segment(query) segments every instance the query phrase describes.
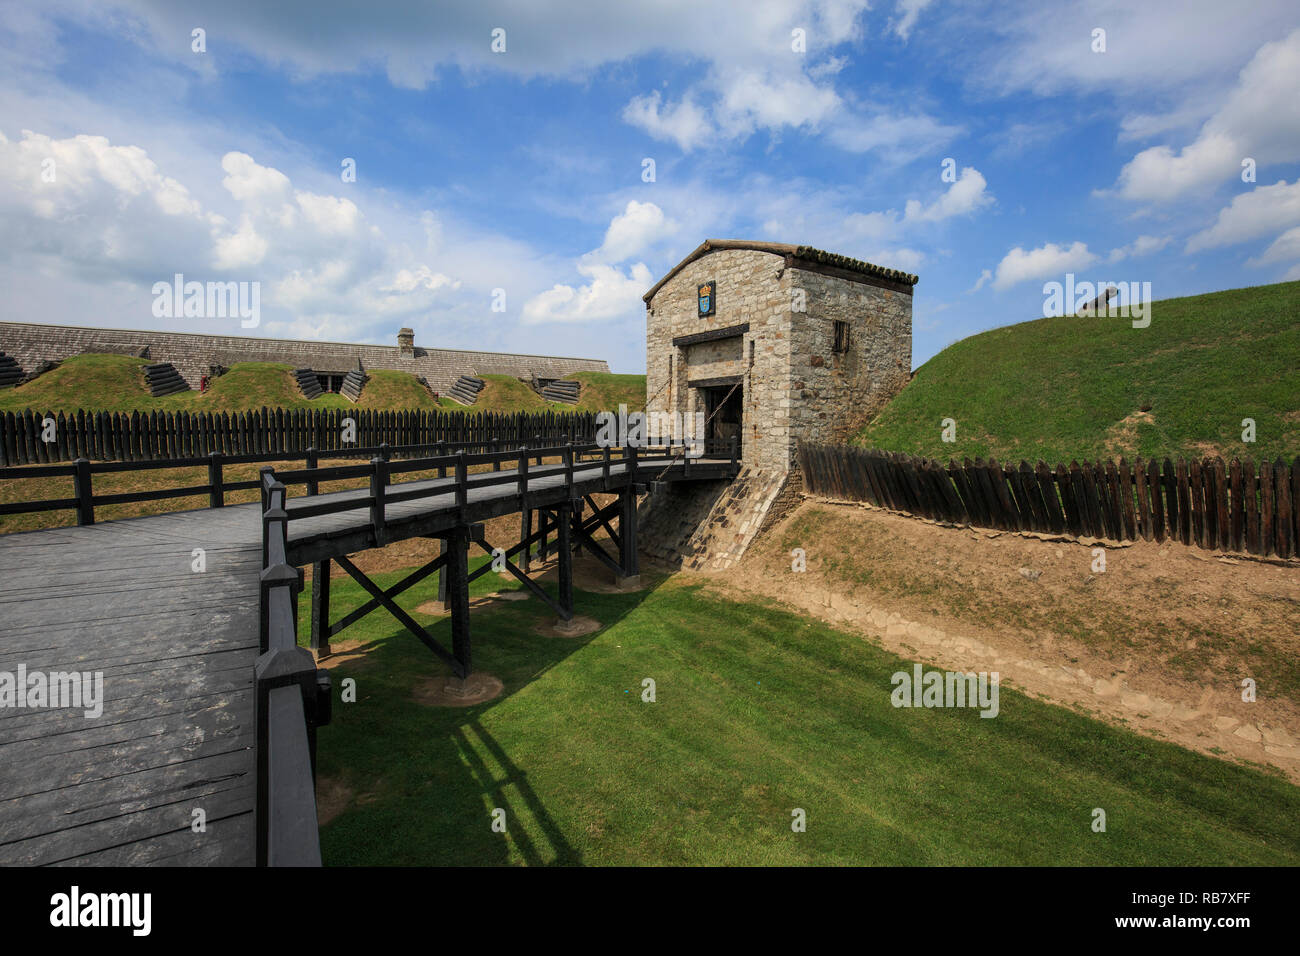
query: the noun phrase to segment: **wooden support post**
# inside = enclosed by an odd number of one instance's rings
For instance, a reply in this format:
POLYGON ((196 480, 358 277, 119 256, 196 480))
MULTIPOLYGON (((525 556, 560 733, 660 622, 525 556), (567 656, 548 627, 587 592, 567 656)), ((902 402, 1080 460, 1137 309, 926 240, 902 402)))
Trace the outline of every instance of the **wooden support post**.
MULTIPOLYGON (((438 571, 438 586, 437 599, 444 611, 448 609, 447 596, 447 571, 445 563, 438 571)), ((438 538, 439 544, 439 554, 444 555, 448 553, 448 548, 446 540, 442 538, 438 538)))
POLYGON ((78 458, 74 463, 74 495, 78 501, 77 510, 77 525, 94 525, 94 511, 92 485, 89 461, 85 458, 78 458))
POLYGON ((607 445, 602 448, 602 489, 609 492, 610 475, 611 453, 611 448, 607 445))
POLYGON ((573 569, 572 528, 573 506, 571 499, 567 499, 556 507, 557 525, 557 545, 559 566, 558 571, 560 616, 562 622, 566 623, 570 621, 573 615, 573 569))
POLYGON ((583 520, 583 514, 585 503, 582 498, 573 498, 572 503, 572 511, 570 519, 572 552, 575 556, 581 552, 581 531, 583 520))
POLYGON ((445 546, 451 550, 447 564, 447 595, 451 613, 453 669, 460 678, 467 678, 472 671, 472 664, 469 611, 467 554, 469 538, 467 528, 462 525, 449 530, 445 539, 445 546))
POLYGON ((525 507, 521 512, 521 522, 520 541, 523 545, 521 565, 524 572, 528 573, 531 569, 531 546, 526 543, 532 537, 532 511, 525 507))
POLYGON ((537 552, 539 560, 544 563, 546 561, 548 553, 548 534, 550 526, 547 513, 544 509, 537 509, 538 523, 538 527, 541 534, 537 552))
POLYGON ((645 487, 629 484, 621 491, 621 505, 619 531, 619 563, 622 569, 623 577, 618 583, 624 587, 639 587, 639 559, 637 549, 637 489, 645 487))
POLYGON ((319 657, 327 656, 331 653, 329 624, 330 612, 330 581, 331 563, 329 558, 313 564, 313 582, 311 600, 311 625, 310 648, 319 657))
POLYGON ((574 472, 574 454, 572 442, 566 442, 563 451, 564 476, 566 496, 571 500, 573 496, 574 472))
POLYGON ((213 451, 209 454, 208 465, 208 479, 210 500, 208 505, 212 508, 219 508, 224 506, 223 469, 221 453, 213 451))

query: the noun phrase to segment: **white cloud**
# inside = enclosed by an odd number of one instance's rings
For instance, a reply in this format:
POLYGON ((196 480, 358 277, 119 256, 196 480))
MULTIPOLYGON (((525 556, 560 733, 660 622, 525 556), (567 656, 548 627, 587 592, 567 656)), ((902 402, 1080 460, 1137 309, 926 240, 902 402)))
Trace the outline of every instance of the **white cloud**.
POLYGON ((807 74, 814 80, 827 78, 835 75, 842 71, 849 62, 847 57, 832 56, 821 62, 813 64, 807 68, 807 74))
POLYGON ((222 181, 222 185, 236 200, 263 207, 287 202, 291 191, 290 179, 278 170, 260 165, 250 156, 241 152, 231 152, 223 156, 221 165, 227 174, 222 181))
POLYGON ((523 308, 523 323, 530 324, 549 322, 587 322, 614 319, 641 308, 641 297, 653 283, 650 271, 642 262, 634 264, 626 275, 616 267, 595 262, 580 262, 576 271, 592 281, 576 289, 568 285, 558 284, 530 299, 523 308))
POLYGON ((1300 261, 1300 225, 1286 231, 1274 241, 1264 253, 1257 257, 1247 260, 1247 265, 1260 266, 1295 260, 1300 261))
POLYGON ((973 167, 967 167, 962 169, 959 177, 939 199, 927 206, 916 200, 909 200, 905 207, 904 220, 910 222, 937 222, 954 216, 965 215, 986 206, 994 200, 986 191, 987 182, 981 173, 973 167))
POLYGON ((732 138, 743 138, 758 129, 778 131, 787 128, 818 127, 834 115, 842 106, 840 98, 832 88, 818 85, 801 72, 791 72, 781 75, 765 69, 747 69, 731 72, 718 82, 720 96, 714 108, 715 118, 722 132, 732 138))
POLYGON ((1134 200, 1170 201, 1191 189, 1229 181, 1240 169, 1239 164, 1243 154, 1238 144, 1221 134, 1202 138, 1177 153, 1165 145, 1152 147, 1136 155, 1120 172, 1119 191, 1124 198, 1134 200))
POLYGON ((967 295, 980 290, 987 283, 992 280, 993 276, 992 271, 988 269, 984 269, 973 286, 967 291, 967 295))
POLYGON ((1154 93, 1190 99, 1232 77, 1261 45, 1296 28, 1294 0, 1255 0, 1247 14, 1221 0, 1079 0, 1067 3, 1047 3, 1037 0, 990 0, 947 7, 943 21, 948 52, 974 84, 1003 93, 1024 90, 1048 96, 1067 91, 1110 91, 1121 95, 1154 93), (1092 53, 1092 29, 1106 29, 1107 52, 1092 53))
POLYGON ((997 266, 993 284, 994 288, 1001 290, 1024 281, 1061 274, 1085 267, 1096 261, 1098 257, 1089 251, 1084 243, 1077 241, 1067 248, 1050 242, 1029 252, 1018 246, 1009 251, 997 266))
POLYGON ((927 115, 880 112, 868 115, 847 113, 827 131, 827 138, 831 143, 846 151, 856 153, 880 151, 891 159, 908 159, 937 149, 950 141, 962 131, 959 127, 944 124, 927 115))
POLYGON ((59 139, 25 129, 20 140, 12 141, 0 132, 0 217, 5 223, 6 240, 0 254, 7 259, 25 251, 99 275, 140 277, 166 255, 185 260, 205 258, 211 243, 210 232, 221 224, 220 218, 204 214, 185 186, 162 173, 143 149, 133 146, 115 146, 106 137, 83 135, 59 139))
POLYGON ((1283 39, 1263 45, 1239 75, 1238 81, 1224 104, 1204 124, 1196 140, 1176 153, 1167 145, 1154 146, 1136 155, 1122 170, 1119 179, 1119 194, 1133 200, 1170 201, 1194 189, 1238 180, 1243 159, 1251 157, 1260 165, 1300 159, 1300 98, 1296 94, 1296 77, 1300 75, 1300 30, 1296 30, 1283 39))
MULTIPOLYGON (((165 175, 141 146, 112 144, 106 137, 80 135, 59 139, 26 130, 17 143, 0 134, 0 215, 6 223, 6 239, 0 257, 11 274, 40 273, 49 287, 65 288, 85 283, 103 290, 118 285, 146 304, 152 283, 182 272, 194 280, 229 279, 261 281, 263 311, 269 310, 267 329, 287 323, 306 334, 338 328, 340 321, 355 331, 358 318, 425 312, 460 284, 443 270, 434 270, 409 244, 395 241, 369 223, 353 200, 295 188, 287 175, 238 151, 220 157, 221 188, 207 191, 226 202, 224 210, 205 209, 177 179, 165 175), (54 182, 41 179, 46 159, 53 159, 54 182)), ((84 316, 45 309, 51 321, 84 321, 84 316)), ((147 304, 139 310, 139 320, 155 324, 147 304)), ((114 324, 133 325, 128 317, 114 316, 114 324)), ((216 162, 209 173, 215 187, 216 162)))
POLYGON ((426 0, 389 0, 368 5, 363 12, 346 5, 321 4, 315 0, 279 0, 275 4, 234 0, 216 6, 197 0, 121 0, 96 6, 77 0, 50 0, 50 6, 98 25, 129 18, 134 35, 156 53, 186 65, 188 69, 223 68, 241 52, 305 79, 320 74, 352 74, 379 66, 395 86, 419 89, 438 80, 440 71, 450 66, 467 71, 497 71, 523 76, 582 76, 605 64, 617 64, 642 55, 667 52, 689 62, 727 65, 756 64, 779 55, 790 56, 790 32, 795 26, 807 29, 811 48, 827 49, 856 38, 870 0, 751 0, 739 11, 733 0, 659 0, 652 4, 593 4, 586 0, 553 0, 544 4, 519 3, 515 0, 478 0, 473 4, 430 3, 426 0), (189 48, 190 30, 200 22, 209 33, 209 53, 194 57, 189 48), (506 52, 493 53, 490 30, 497 25, 506 29, 506 52))
POLYGON ((667 219, 660 208, 653 203, 630 200, 622 213, 614 217, 607 229, 601 247, 590 255, 598 261, 616 263, 637 255, 643 255, 647 249, 675 232, 677 228, 676 224, 667 219))
POLYGON ((1235 197, 1230 205, 1220 211, 1214 225, 1192 236, 1185 247, 1187 253, 1239 243, 1274 233, 1300 223, 1300 179, 1288 186, 1284 179, 1270 186, 1261 186, 1235 197))
POLYGON ((630 101, 623 110, 623 120, 643 130, 656 140, 673 141, 684 153, 708 145, 713 128, 706 111, 696 106, 689 94, 675 105, 663 108, 661 93, 657 89, 646 95, 637 97, 630 101))
POLYGON ((219 235, 214 238, 214 263, 217 269, 225 271, 255 266, 262 262, 269 247, 267 240, 258 234, 249 216, 243 216, 238 231, 229 234, 219 235))
POLYGON ((400 269, 389 285, 382 288, 381 291, 406 294, 419 289, 435 290, 448 286, 459 289, 461 282, 452 279, 445 274, 433 272, 428 266, 421 265, 413 269, 400 269))
POLYGON ((348 199, 331 196, 324 196, 304 191, 297 191, 294 195, 297 203, 308 223, 323 234, 336 237, 351 235, 356 231, 360 223, 361 216, 357 206, 348 199))
POLYGON ((1172 236, 1157 237, 1146 235, 1141 235, 1131 243, 1116 248, 1111 251, 1107 261, 1111 263, 1118 262, 1130 257, 1141 257, 1160 251, 1172 241, 1172 236))
POLYGON ((575 264, 577 273, 590 281, 576 288, 567 284, 557 284, 527 300, 522 311, 522 321, 529 325, 550 322, 578 323, 602 321, 640 313, 642 305, 640 298, 653 283, 652 273, 642 261, 632 264, 625 272, 615 264, 642 253, 677 230, 677 225, 666 218, 658 205, 632 200, 610 222, 600 247, 582 256, 575 264))
POLYGON ((909 38, 911 31, 915 25, 919 15, 925 8, 929 6, 932 0, 899 0, 896 8, 898 15, 896 20, 891 21, 890 27, 895 34, 905 41, 909 38))

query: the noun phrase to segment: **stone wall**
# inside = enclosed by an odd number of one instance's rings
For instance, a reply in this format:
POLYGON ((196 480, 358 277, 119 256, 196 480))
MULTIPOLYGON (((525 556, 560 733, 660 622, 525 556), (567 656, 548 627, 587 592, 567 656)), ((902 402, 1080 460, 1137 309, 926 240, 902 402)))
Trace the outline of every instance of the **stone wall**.
POLYGON ((796 461, 797 442, 842 442, 879 411, 910 380, 912 285, 917 278, 817 253, 771 243, 747 244, 709 240, 653 290, 647 301, 647 409, 688 415, 704 409, 700 390, 690 388, 690 381, 740 376, 743 389, 741 474, 723 490, 691 484, 652 496, 645 510, 646 540, 653 556, 688 568, 725 567, 737 561, 757 535, 796 504, 801 483, 796 461), (674 347, 673 338, 749 325, 737 336, 674 347), (696 307, 698 286, 716 281, 716 314, 701 318, 696 307), (849 324, 848 351, 835 352, 835 321, 849 324))
POLYGON ((44 360, 57 361, 83 353, 136 354, 146 346, 151 362, 171 362, 194 388, 213 365, 230 367, 239 362, 276 362, 323 371, 346 372, 361 363, 366 370, 379 369, 401 371, 426 378, 433 390, 445 393, 461 374, 508 374, 523 378, 560 378, 577 371, 610 371, 605 360, 414 347, 408 352, 394 346, 302 341, 170 332, 106 329, 23 323, 0 322, 0 350, 14 356, 25 371, 30 371, 44 360))
POLYGON ((800 441, 812 443, 843 443, 866 423, 909 382, 911 370, 911 294, 793 268, 788 274, 793 287, 805 291, 806 314, 795 316, 792 333, 790 397, 792 449, 800 441), (843 354, 834 353, 834 322, 845 321, 849 329, 849 349, 843 354))
POLYGON ((704 409, 698 390, 688 388, 688 381, 737 374, 743 375, 742 458, 757 467, 784 470, 789 465, 789 434, 790 290, 788 278, 781 276, 784 258, 764 251, 719 250, 687 265, 656 292, 647 307, 647 396, 652 400, 647 409, 691 414, 704 409), (748 322, 750 330, 741 337, 678 348, 671 344, 675 337, 736 326, 748 322), (697 285, 716 280, 717 305, 715 315, 700 319, 697 314, 697 285), (673 368, 673 382, 668 386, 670 361, 673 368))
POLYGON ((764 471, 746 466, 732 482, 693 482, 673 483, 665 490, 651 494, 642 506, 638 526, 641 549, 657 561, 689 570, 724 569, 738 561, 760 533, 774 523, 768 516, 773 509, 791 497, 787 492, 793 473, 764 471))

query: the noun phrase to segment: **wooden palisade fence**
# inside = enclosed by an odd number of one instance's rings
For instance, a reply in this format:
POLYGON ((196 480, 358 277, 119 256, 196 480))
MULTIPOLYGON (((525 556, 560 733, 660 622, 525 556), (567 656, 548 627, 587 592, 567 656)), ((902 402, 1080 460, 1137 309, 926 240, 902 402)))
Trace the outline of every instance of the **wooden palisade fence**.
POLYGON ((1175 540, 1205 548, 1289 558, 1300 554, 1300 458, 1255 464, 1250 458, 1226 464, 1218 457, 1196 461, 1146 460, 1090 463, 1001 465, 994 459, 943 463, 930 459, 857 447, 800 445, 799 460, 806 492, 819 496, 861 501, 938 520, 1013 531, 1030 531, 1121 540, 1175 540))
POLYGON ((89 412, 42 414, 29 411, 0 413, 0 467, 88 460, 149 461, 222 454, 239 455, 316 450, 322 453, 359 446, 487 445, 494 441, 508 448, 528 442, 550 444, 593 441, 597 429, 593 413, 466 413, 416 410, 396 411, 361 409, 264 409, 237 413, 189 412, 89 412), (355 441, 343 443, 345 418, 355 422, 355 441), (53 431, 44 424, 52 418, 53 431))

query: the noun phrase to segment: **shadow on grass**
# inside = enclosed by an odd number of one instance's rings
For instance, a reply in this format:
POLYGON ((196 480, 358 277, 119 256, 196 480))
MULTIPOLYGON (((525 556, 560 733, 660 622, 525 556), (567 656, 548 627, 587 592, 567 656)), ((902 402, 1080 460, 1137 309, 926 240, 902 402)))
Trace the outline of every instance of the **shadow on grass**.
MULTIPOLYGON (((335 698, 333 724, 320 730, 318 740, 318 797, 322 819, 322 851, 326 865, 502 865, 515 859, 530 865, 571 865, 583 862, 519 766, 481 720, 632 612, 662 584, 667 575, 651 572, 642 591, 608 594, 586 591, 575 584, 575 613, 597 618, 602 627, 593 633, 575 638, 543 636, 536 629, 553 621, 556 614, 515 580, 488 572, 471 584, 471 634, 475 671, 500 678, 504 689, 498 698, 465 708, 429 706, 416 699, 416 690, 431 679, 450 675, 450 668, 381 608, 355 623, 333 642, 335 653, 322 662, 332 673, 335 698), (526 601, 482 601, 490 593, 511 591, 529 594, 526 601), (503 810, 507 833, 493 831, 494 811, 503 810), (354 702, 345 702, 344 693, 355 693, 354 702)), ((404 593, 398 601, 445 647, 451 647, 450 617, 413 610, 436 597, 436 576, 404 593)), ((355 581, 338 579, 332 582, 332 616, 336 620, 369 598, 355 581)), ((299 606, 301 640, 309 635, 309 600, 299 606)), ((556 600, 552 571, 532 576, 556 600)), ((373 576, 386 589, 406 574, 402 571, 373 576)), ((575 568, 598 568, 595 562, 575 561, 575 568)), ((487 562, 484 556, 471 561, 471 570, 487 562)))

